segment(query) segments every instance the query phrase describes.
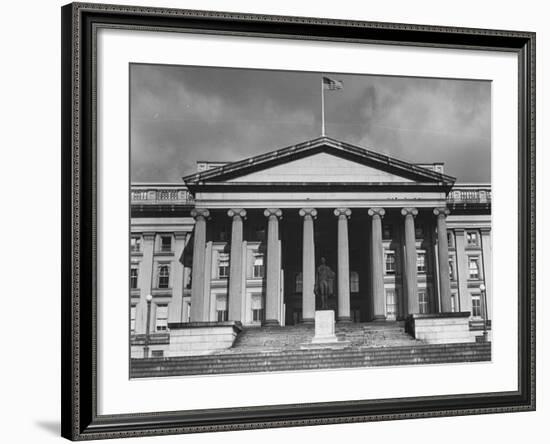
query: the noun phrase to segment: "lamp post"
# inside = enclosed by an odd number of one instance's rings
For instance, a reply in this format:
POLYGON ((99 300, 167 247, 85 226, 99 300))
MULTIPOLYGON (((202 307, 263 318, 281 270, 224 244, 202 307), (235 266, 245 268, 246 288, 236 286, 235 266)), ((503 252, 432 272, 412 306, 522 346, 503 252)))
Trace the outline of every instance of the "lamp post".
POLYGON ((147 313, 146 330, 144 346, 144 358, 148 358, 149 356, 149 349, 150 331, 150 327, 151 307, 151 303, 153 298, 151 294, 146 295, 147 309, 147 313))
POLYGON ((488 334, 487 327, 488 323, 487 316, 488 318, 487 307, 486 286, 482 283, 479 288, 482 294, 484 307, 484 329, 483 334, 484 342, 488 342, 488 334))

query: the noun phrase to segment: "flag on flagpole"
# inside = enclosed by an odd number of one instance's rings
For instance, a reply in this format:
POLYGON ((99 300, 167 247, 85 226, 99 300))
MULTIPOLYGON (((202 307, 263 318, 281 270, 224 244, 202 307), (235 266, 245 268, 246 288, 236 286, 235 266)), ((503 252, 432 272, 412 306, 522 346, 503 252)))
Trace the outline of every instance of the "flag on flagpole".
POLYGON ((322 124, 321 129, 321 136, 326 136, 325 127, 325 105, 324 90, 339 90, 343 89, 343 81, 334 79, 328 77, 322 76, 321 103, 321 111, 322 115, 321 120, 322 124))
POLYGON ((330 77, 323 77, 323 88, 326 90, 338 90, 343 89, 343 81, 329 78, 330 77))

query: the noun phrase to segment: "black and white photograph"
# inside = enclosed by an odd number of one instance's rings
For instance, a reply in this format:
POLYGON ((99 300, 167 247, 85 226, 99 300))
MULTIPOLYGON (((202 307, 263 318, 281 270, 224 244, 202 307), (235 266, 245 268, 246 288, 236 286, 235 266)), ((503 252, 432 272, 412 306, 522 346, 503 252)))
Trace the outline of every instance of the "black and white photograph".
POLYGON ((129 198, 128 318, 131 378, 299 371, 375 367, 491 362, 492 331, 491 80, 370 75, 338 72, 313 72, 131 63, 129 67, 130 159, 129 198))
POLYGON ((535 0, 516 2, 465 0, 452 5, 432 0, 370 2, 295 0, 132 0, 102 1, 33 0, 3 3, 2 136, 3 145, 2 194, 2 442, 13 444, 56 444, 76 441, 157 444, 276 444, 405 443, 410 444, 545 443, 550 419, 550 384, 543 382, 550 363, 548 286, 550 195, 549 115, 550 8, 535 0))

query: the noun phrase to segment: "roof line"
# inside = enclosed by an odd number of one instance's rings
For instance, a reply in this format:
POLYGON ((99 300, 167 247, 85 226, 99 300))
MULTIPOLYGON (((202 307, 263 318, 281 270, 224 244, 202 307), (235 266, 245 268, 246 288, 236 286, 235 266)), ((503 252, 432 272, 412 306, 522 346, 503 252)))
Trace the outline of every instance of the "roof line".
POLYGON ((344 142, 325 136, 320 137, 266 153, 222 165, 222 166, 205 171, 195 173, 182 177, 183 181, 192 180, 196 181, 214 177, 220 174, 227 174, 249 164, 260 164, 273 159, 286 156, 303 151, 322 142, 330 144, 334 147, 362 157, 369 157, 402 170, 412 170, 417 173, 439 181, 454 182, 456 178, 421 167, 413 163, 408 162, 395 158, 361 147, 344 142))
MULTIPOLYGON (((295 181, 289 182, 276 181, 268 182, 244 182, 238 181, 232 182, 224 181, 226 182, 219 181, 221 182, 205 182, 204 185, 213 186, 248 186, 253 185, 286 186, 296 186, 313 185, 317 186, 321 185, 326 186, 367 186, 371 187, 376 186, 390 186, 401 187, 428 186, 445 185, 445 183, 439 182, 397 182, 399 181, 391 182, 363 182, 365 181, 357 182, 324 182, 320 181, 314 182, 299 182, 295 181)), ((197 185, 193 183, 190 186, 197 185)))

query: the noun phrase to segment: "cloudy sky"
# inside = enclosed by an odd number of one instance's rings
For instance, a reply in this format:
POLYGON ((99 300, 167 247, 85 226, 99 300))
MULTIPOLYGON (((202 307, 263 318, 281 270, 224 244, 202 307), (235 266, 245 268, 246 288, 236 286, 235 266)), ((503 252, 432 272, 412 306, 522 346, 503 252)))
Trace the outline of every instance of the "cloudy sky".
POLYGON ((343 90, 325 92, 326 130, 328 136, 415 163, 445 162, 445 172, 456 177, 459 182, 490 182, 491 110, 490 82, 378 76, 153 65, 132 65, 130 83, 132 182, 167 182, 180 183, 182 176, 195 172, 197 160, 235 161, 321 136, 321 74, 344 81, 343 90))

